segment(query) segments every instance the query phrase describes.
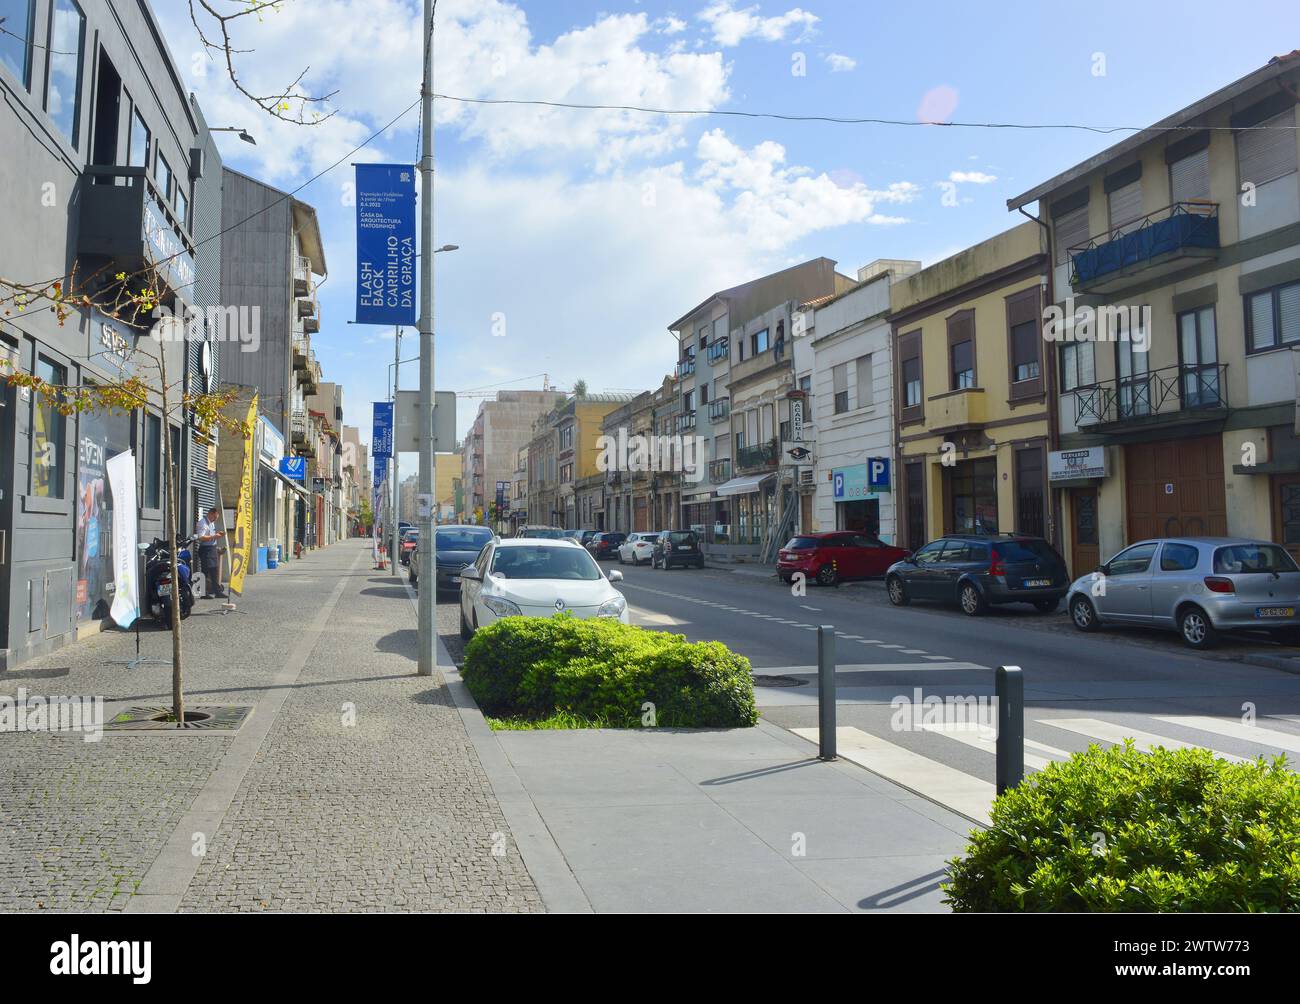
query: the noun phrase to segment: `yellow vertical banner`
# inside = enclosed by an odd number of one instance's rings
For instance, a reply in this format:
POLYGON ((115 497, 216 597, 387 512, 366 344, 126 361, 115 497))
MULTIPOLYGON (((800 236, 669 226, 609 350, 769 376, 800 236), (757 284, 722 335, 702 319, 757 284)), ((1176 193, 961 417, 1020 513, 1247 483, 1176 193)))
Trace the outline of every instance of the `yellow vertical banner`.
POLYGON ((244 580, 252 552, 253 516, 254 436, 258 415, 258 395, 254 393, 245 424, 250 435, 245 438, 239 495, 236 511, 235 539, 227 542, 231 557, 229 589, 238 595, 242 595, 244 580))

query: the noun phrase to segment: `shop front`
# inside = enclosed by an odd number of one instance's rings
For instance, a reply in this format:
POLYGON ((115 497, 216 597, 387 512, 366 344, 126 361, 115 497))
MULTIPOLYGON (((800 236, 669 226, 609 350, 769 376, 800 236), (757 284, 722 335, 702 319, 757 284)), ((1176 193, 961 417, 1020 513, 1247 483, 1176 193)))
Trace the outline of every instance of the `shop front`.
POLYGON ((748 561, 761 561, 763 544, 769 534, 775 529, 777 521, 776 476, 770 473, 733 478, 716 488, 718 501, 714 508, 715 538, 712 553, 729 560, 748 561))
POLYGON ((82 413, 79 420, 77 499, 75 503, 77 572, 75 587, 75 615, 78 625, 108 617, 115 587, 113 541, 114 517, 136 520, 137 507, 135 499, 114 500, 105 467, 109 460, 131 449, 132 420, 126 415, 88 412, 82 413))

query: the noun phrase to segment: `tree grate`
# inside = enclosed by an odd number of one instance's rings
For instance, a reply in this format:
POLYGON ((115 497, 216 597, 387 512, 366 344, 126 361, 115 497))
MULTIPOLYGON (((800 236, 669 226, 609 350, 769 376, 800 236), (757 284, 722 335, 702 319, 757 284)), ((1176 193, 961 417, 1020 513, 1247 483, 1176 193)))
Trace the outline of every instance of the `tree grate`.
POLYGON ((104 731, 132 733, 137 732, 186 732, 197 731, 230 732, 238 730, 247 719, 253 710, 252 706, 211 706, 205 705, 187 706, 185 714, 186 722, 180 727, 168 720, 173 712, 169 706, 157 705, 133 707, 119 713, 104 725, 104 731))

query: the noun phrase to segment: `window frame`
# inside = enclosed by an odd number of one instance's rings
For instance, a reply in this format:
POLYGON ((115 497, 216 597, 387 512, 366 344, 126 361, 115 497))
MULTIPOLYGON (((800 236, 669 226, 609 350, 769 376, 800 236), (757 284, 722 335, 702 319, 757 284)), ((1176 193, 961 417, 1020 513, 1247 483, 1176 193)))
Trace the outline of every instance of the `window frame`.
POLYGON ((1009 395, 1010 401, 1017 401, 1041 398, 1045 392, 1044 374, 1045 364, 1042 333, 1041 286, 1035 285, 1008 295, 1004 299, 1007 344, 1009 395), (1034 330, 1033 344, 1035 353, 1032 361, 1036 367, 1036 374, 1017 380, 1016 331, 1031 323, 1034 330))
MULTIPOLYGON (((36 17, 38 6, 37 0, 26 0, 27 8, 27 23, 24 35, 21 39, 23 43, 23 63, 21 75, 16 78, 23 91, 31 94, 33 73, 35 66, 35 49, 34 38, 36 27, 36 17)), ((17 33, 10 32, 11 37, 17 33)), ((0 65, 6 65, 0 61, 0 65)))
POLYGON ((75 0, 50 0, 47 8, 45 69, 41 107, 49 121, 54 124, 55 130, 71 149, 80 153, 82 106, 85 78, 87 17, 80 4, 75 0), (65 135, 49 108, 54 62, 56 56, 54 44, 55 16, 61 3, 70 7, 80 16, 79 33, 76 55, 76 75, 72 119, 72 136, 65 135))
POLYGON ((897 370, 899 413, 901 425, 921 424, 924 420, 925 385, 924 380, 924 366, 922 348, 922 329, 918 328, 899 335, 897 340, 898 358, 897 370), (917 402, 912 405, 907 404, 906 364, 914 360, 917 366, 917 402))
POLYGON ((1245 351, 1247 355, 1256 354, 1300 346, 1300 336, 1290 341, 1282 340, 1281 320, 1281 291, 1293 287, 1300 287, 1300 280, 1292 280, 1242 294, 1245 351), (1254 317, 1250 306, 1254 299, 1265 295, 1269 297, 1271 322, 1270 342, 1262 347, 1255 347, 1254 317))
MULTIPOLYGON (((36 422, 37 411, 43 407, 40 395, 32 392, 28 414, 28 472, 26 497, 37 501, 36 511, 62 511, 62 506, 67 505, 67 454, 69 418, 59 413, 54 406, 49 406, 50 426, 46 431, 46 441, 50 439, 50 432, 57 428, 58 436, 54 451, 57 455, 57 476, 47 483, 57 491, 50 494, 41 494, 36 491, 37 445, 36 422), (58 510, 45 510, 44 506, 59 506, 58 510)), ((35 356, 32 369, 33 374, 48 383, 67 387, 71 370, 67 362, 38 351, 35 356), (49 377, 43 376, 40 370, 43 365, 49 367, 49 377)), ((24 505, 25 510, 31 511, 33 506, 24 505)))
POLYGON ((978 369, 974 308, 966 308, 955 312, 946 318, 947 340, 947 366, 949 382, 948 391, 958 391, 980 387, 978 369), (967 343, 970 347, 970 369, 956 370, 953 355, 956 348, 967 343), (958 374, 970 373, 970 384, 958 384, 958 374))

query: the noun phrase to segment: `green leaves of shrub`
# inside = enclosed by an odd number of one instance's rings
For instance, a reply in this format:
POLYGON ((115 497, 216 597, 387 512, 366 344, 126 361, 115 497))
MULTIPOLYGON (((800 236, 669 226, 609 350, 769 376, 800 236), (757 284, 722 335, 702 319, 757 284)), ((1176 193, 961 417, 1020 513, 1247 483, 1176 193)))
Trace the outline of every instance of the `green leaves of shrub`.
POLYGON ((757 721, 749 661, 717 642, 691 643, 677 635, 647 630, 606 619, 579 619, 563 614, 546 618, 508 617, 478 630, 467 646, 463 678, 486 715, 502 718, 549 718, 559 713, 624 727, 640 727, 643 703, 654 704, 658 727, 749 727, 757 721))
POLYGON ((1201 749, 1137 751, 1131 743, 1104 750, 1096 746, 1064 763, 1052 764, 994 801, 990 829, 974 833, 964 856, 951 861, 946 900, 958 911, 1300 911, 1300 778, 1286 769, 1285 758, 1236 765, 1201 749))

